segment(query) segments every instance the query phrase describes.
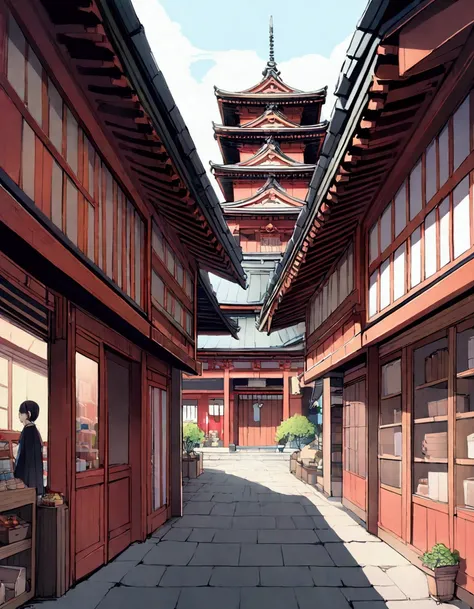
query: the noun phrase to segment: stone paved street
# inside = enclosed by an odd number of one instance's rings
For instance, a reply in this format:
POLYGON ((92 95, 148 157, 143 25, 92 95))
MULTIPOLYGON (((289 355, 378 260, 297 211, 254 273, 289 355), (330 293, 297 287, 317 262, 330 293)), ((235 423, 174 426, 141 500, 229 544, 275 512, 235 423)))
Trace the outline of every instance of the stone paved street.
POLYGON ((212 608, 239 609, 313 609, 321 606, 336 609, 444 609, 453 605, 438 605, 429 599, 425 575, 389 546, 367 533, 346 511, 291 475, 288 470, 288 455, 238 454, 217 454, 206 459, 204 474, 197 480, 190 481, 184 488, 184 516, 159 529, 144 543, 132 546, 110 564, 100 570, 56 602, 37 603, 34 607, 62 609, 208 609, 212 608))

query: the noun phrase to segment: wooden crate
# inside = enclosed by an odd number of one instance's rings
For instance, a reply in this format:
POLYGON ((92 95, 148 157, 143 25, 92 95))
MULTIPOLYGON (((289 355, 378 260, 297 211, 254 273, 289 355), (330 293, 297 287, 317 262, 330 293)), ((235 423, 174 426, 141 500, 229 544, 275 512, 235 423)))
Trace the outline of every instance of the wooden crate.
POLYGON ((64 595, 68 588, 69 556, 69 511, 66 505, 54 507, 40 506, 38 510, 37 543, 37 596, 41 598, 60 597, 64 595))

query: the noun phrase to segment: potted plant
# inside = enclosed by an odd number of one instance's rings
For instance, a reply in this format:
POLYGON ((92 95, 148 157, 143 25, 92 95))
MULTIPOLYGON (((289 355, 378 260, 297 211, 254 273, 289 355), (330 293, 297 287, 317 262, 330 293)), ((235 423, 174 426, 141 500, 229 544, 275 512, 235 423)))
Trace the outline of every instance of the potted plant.
POLYGON ((201 444, 205 437, 204 432, 200 429, 196 423, 186 423, 183 427, 183 451, 184 453, 182 462, 183 466, 183 477, 188 478, 196 478, 203 472, 202 463, 202 453, 196 453, 195 448, 201 444))
POLYGON ((287 442, 295 442, 297 446, 297 450, 290 456, 290 472, 295 473, 297 477, 301 477, 301 467, 298 467, 298 460, 297 458, 303 442, 306 438, 314 437, 315 431, 315 426, 303 415, 296 414, 284 421, 283 421, 277 429, 276 436, 276 441, 281 442, 283 438, 287 442))
POLYGON ((441 602, 452 600, 454 596, 456 579, 459 568, 459 555, 458 551, 452 551, 442 543, 438 543, 433 546, 431 551, 425 553, 421 556, 422 564, 433 572, 432 575, 427 573, 430 595, 438 601, 441 602))

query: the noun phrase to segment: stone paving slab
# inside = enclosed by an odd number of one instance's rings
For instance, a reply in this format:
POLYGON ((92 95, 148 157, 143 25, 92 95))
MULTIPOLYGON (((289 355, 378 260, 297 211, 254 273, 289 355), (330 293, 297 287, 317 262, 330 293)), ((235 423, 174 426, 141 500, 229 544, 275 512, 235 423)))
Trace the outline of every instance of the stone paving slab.
POLYGON ((283 561, 281 546, 272 544, 243 544, 241 548, 240 560, 239 564, 242 566, 283 566, 283 561))
POLYGON ((134 587, 154 587, 158 586, 167 567, 155 565, 147 565, 139 564, 130 570, 122 579, 120 583, 122 585, 134 587))
POLYGON ((258 544, 315 544, 319 542, 319 538, 314 530, 258 530, 258 544))
POLYGON ((194 587, 207 586, 211 577, 213 568, 208 566, 176 566, 166 568, 166 571, 160 582, 160 586, 165 587, 194 587))
POLYGON ((241 566, 237 567, 216 567, 213 571, 209 586, 232 587, 255 587, 259 585, 260 577, 258 567, 248 567, 241 566))
MULTIPOLYGON (((239 609, 240 597, 240 590, 236 588, 206 587, 201 588, 186 588, 181 591, 176 609, 239 609)), ((166 609, 157 604, 156 609, 166 609)))
POLYGON ((299 607, 299 609, 313 609, 317 608, 340 609, 350 609, 350 605, 339 588, 329 587, 318 587, 316 588, 300 588, 296 589, 296 595, 299 607))
POLYGON ((257 544, 257 533, 262 533, 262 531, 257 532, 257 530, 247 529, 232 529, 228 530, 217 530, 213 539, 213 543, 250 543, 257 544))
POLYGON ((150 564, 170 566, 176 565, 181 566, 189 563, 195 552, 198 544, 191 542, 162 541, 153 548, 145 557, 143 561, 144 564, 150 564))
MULTIPOLYGON (((94 573, 89 579, 89 581, 99 581, 104 582, 117 583, 132 569, 140 562, 136 560, 134 561, 116 561, 109 564, 94 573)), ((152 550, 153 550, 153 546, 151 546, 152 550)))
POLYGON ((274 588, 267 588, 262 587, 258 588, 245 588, 241 590, 241 596, 240 609, 298 609, 295 593, 293 589, 288 589, 276 587, 274 588))
POLYGON ((260 567, 260 586, 281 587, 313 587, 314 585, 313 579, 309 568, 305 567, 260 567))
MULTIPOLYGON (((237 566, 239 563, 239 557, 241 552, 241 548, 239 544, 221 543, 200 543, 190 563, 192 565, 221 566, 237 566)), ((242 548, 247 547, 244 544, 242 548)))
POLYGON ((158 607, 161 609, 175 609, 176 604, 180 595, 180 588, 170 588, 116 587, 111 589, 99 605, 97 609, 128 609, 142 607, 158 607))
POLYGON ((283 558, 285 566, 332 566, 334 563, 323 545, 319 545, 289 545, 282 545, 283 558))

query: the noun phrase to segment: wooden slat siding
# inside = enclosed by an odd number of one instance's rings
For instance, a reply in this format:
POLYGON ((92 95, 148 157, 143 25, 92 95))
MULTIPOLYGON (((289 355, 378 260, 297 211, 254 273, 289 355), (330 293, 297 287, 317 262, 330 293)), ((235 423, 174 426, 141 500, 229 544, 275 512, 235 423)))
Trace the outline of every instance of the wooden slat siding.
POLYGON ((0 304, 11 316, 24 325, 25 321, 33 331, 43 337, 47 338, 48 334, 48 309, 19 289, 4 277, 0 274, 0 304))

